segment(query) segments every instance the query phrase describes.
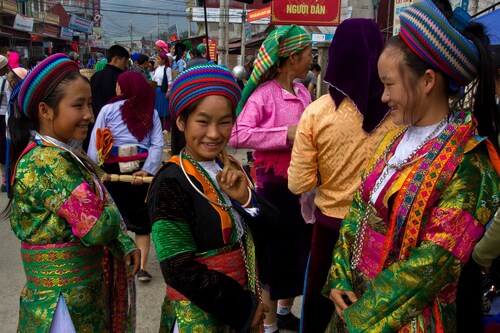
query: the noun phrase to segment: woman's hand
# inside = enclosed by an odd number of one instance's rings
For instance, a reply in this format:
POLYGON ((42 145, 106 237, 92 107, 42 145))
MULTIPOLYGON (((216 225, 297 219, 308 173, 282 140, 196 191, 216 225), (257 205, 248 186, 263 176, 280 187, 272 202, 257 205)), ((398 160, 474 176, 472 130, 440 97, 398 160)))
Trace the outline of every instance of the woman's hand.
POLYGON ((247 179, 245 174, 243 171, 235 169, 230 163, 229 159, 225 150, 224 150, 222 154, 222 161, 224 166, 221 172, 216 175, 216 179, 222 191, 228 195, 232 199, 242 204, 248 202, 249 197, 249 193, 247 185, 247 179))
POLYGON ((127 278, 131 278, 137 274, 140 268, 141 257, 141 253, 140 250, 136 250, 132 252, 125 255, 124 260, 125 264, 127 267, 133 265, 133 266, 132 270, 128 271, 127 274, 127 278))
POLYGON ((287 129, 287 141, 291 143, 293 143, 294 142, 297 128, 297 126, 289 126, 287 129))
POLYGON ((269 307, 265 304, 260 302, 257 308, 253 319, 251 323, 251 328, 253 329, 257 329, 262 326, 263 322, 265 318, 265 313, 269 312, 269 307))
POLYGON ((165 94, 165 98, 168 100, 170 92, 170 90, 169 88, 165 94))
POLYGON ((334 303, 337 314, 343 319, 341 320, 345 320, 344 315, 344 310, 348 308, 349 306, 351 304, 356 302, 358 299, 355 293, 351 291, 345 291, 337 289, 332 289, 330 292, 330 298, 333 302, 334 303), (348 305, 344 299, 344 297, 348 299, 350 303, 349 305, 348 305))
POLYGON ((143 183, 142 177, 144 177, 148 176, 148 173, 146 171, 140 170, 142 171, 138 171, 132 174, 133 178, 133 179, 131 182, 132 185, 142 185, 143 183))

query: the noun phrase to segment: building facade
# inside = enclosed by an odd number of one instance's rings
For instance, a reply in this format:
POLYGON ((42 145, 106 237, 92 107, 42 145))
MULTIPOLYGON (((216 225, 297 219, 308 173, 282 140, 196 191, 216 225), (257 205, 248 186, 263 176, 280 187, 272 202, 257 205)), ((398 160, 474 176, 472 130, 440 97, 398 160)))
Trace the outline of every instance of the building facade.
POLYGON ((58 52, 68 53, 72 50, 83 54, 88 43, 88 35, 93 33, 93 0, 30 0, 26 1, 6 0, 0 0, 0 45, 18 52, 23 60, 33 57, 48 55, 58 52))

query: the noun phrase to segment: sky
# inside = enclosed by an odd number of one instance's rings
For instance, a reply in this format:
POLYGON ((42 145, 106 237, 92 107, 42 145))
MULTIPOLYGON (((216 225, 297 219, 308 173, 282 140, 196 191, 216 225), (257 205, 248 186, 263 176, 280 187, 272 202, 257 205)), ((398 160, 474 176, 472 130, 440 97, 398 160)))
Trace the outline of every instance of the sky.
MULTIPOLYGON (((109 40, 116 38, 130 36, 130 25, 132 22, 133 32, 133 36, 143 36, 148 40, 152 34, 154 40, 158 34, 158 28, 161 32, 166 32, 168 27, 177 24, 179 31, 186 31, 188 24, 185 13, 185 1, 181 0, 101 0, 101 13, 103 17, 101 27, 103 37, 109 40)), ((196 24, 192 23, 190 27, 194 28, 196 24)))

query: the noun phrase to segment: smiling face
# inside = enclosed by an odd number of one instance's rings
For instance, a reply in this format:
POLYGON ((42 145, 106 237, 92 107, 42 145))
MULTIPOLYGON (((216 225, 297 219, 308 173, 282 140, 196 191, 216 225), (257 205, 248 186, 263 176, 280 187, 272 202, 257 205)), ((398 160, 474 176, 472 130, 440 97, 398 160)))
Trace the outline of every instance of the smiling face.
POLYGON ((193 158, 198 161, 210 161, 220 154, 230 138, 234 120, 234 115, 229 100, 224 97, 216 95, 212 95, 203 98, 185 121, 178 117, 176 121, 179 130, 184 133, 186 141, 186 152, 193 158))
POLYGON ((398 125, 408 125, 413 124, 417 125, 424 122, 429 117, 426 105, 427 105, 429 92, 432 87, 428 85, 430 75, 434 77, 436 71, 427 70, 420 76, 413 70, 409 66, 405 65, 404 53, 395 47, 390 46, 383 51, 378 61, 378 69, 380 78, 384 86, 384 91, 381 100, 390 106, 393 118, 393 122, 398 125))
POLYGON ((63 95, 59 102, 55 108, 51 107, 45 102, 40 103, 39 108, 40 133, 54 138, 67 144, 71 139, 80 141, 86 138, 88 130, 88 126, 92 118, 91 92, 90 85, 84 78, 78 78, 63 84, 63 95))

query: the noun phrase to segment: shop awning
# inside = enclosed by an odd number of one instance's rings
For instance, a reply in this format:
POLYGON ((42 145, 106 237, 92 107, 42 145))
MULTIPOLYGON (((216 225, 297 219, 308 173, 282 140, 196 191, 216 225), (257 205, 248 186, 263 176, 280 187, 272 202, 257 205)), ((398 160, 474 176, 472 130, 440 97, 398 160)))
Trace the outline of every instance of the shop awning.
MULTIPOLYGON (((255 37, 251 39, 247 40, 246 39, 245 47, 250 49, 254 48, 258 48, 260 47, 267 36, 258 36, 260 37, 255 37)), ((238 42, 229 43, 228 48, 229 48, 229 52, 235 52, 239 53, 241 46, 241 40, 236 41, 238 42)))
POLYGON ((7 34, 11 37, 17 38, 20 39, 30 40, 32 38, 31 37, 30 33, 23 31, 17 30, 10 26, 4 25, 0 25, 0 32, 3 34, 7 34))

